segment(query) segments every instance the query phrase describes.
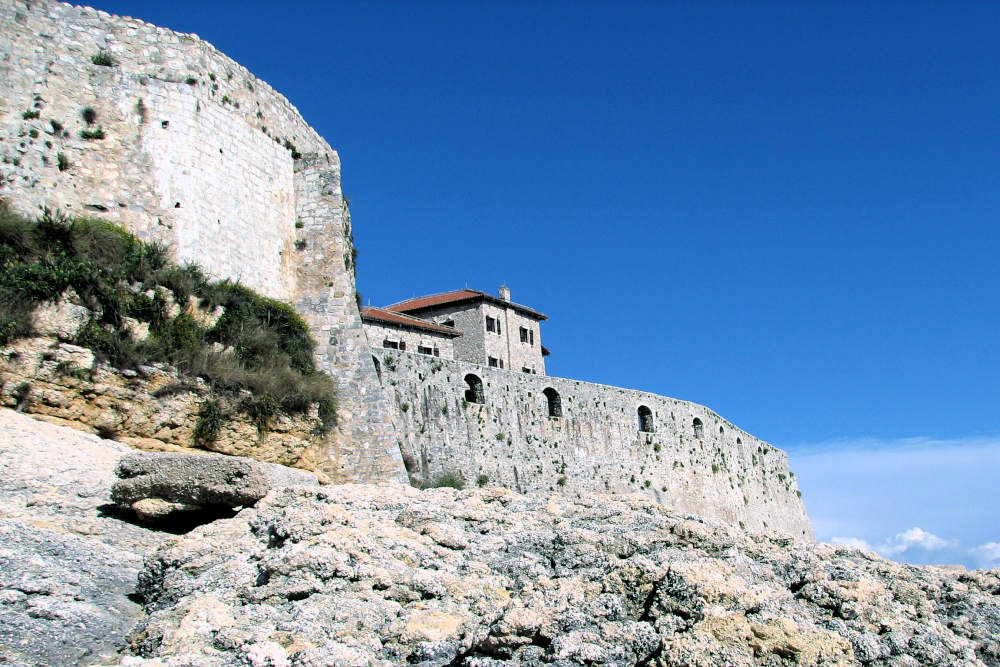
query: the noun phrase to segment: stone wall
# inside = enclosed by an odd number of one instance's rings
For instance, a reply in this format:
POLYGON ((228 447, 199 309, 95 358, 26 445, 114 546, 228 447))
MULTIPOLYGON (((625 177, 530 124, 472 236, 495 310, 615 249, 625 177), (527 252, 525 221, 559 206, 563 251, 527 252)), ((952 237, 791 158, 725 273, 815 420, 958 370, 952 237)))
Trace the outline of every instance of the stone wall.
POLYGON ((427 330, 416 330, 373 321, 365 321, 364 327, 367 338, 373 348, 373 354, 378 355, 384 347, 384 341, 388 340, 404 343, 407 351, 418 353, 420 346, 425 346, 438 351, 437 357, 449 359, 454 359, 454 344, 455 336, 427 330))
POLYGON ((460 473, 469 485, 484 475, 488 484, 498 484, 524 493, 643 492, 678 511, 718 518, 751 530, 780 530, 811 540, 812 531, 785 453, 752 436, 703 406, 654 394, 553 377, 538 376, 392 351, 382 351, 382 380, 395 402, 395 419, 408 469, 417 481, 432 482, 445 473, 460 473), (485 400, 482 406, 465 400, 466 374, 474 374, 482 380, 485 400), (562 418, 550 418, 544 391, 550 387, 560 395, 562 418), (639 432, 638 407, 645 405, 653 411, 654 433, 639 432), (701 435, 696 437, 693 425, 695 418, 701 421, 701 435))
POLYGON ((372 364, 355 299, 350 222, 340 188, 340 164, 337 154, 301 117, 288 100, 197 36, 181 34, 136 20, 46 0, 8 0, 0 6, 0 195, 25 214, 36 215, 44 206, 71 215, 90 215, 114 220, 142 238, 166 243, 179 261, 196 261, 214 277, 235 279, 265 295, 293 303, 307 319, 318 342, 317 362, 338 380, 340 424, 327 443, 323 472, 332 479, 362 481, 405 478, 386 403, 372 364))

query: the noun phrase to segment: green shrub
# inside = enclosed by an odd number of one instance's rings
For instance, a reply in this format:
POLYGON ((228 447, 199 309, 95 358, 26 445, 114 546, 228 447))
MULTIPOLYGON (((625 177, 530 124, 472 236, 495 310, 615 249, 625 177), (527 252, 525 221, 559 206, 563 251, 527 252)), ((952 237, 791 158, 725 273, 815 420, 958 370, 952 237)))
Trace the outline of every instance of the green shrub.
POLYGON ((303 413, 318 403, 319 433, 325 433, 336 424, 336 386, 332 378, 313 367, 313 342, 304 321, 286 304, 260 296, 242 285, 226 281, 210 282, 196 265, 171 265, 164 245, 142 241, 102 219, 70 219, 49 212, 31 222, 0 205, 0 344, 31 334, 31 313, 42 301, 58 299, 70 287, 96 315, 78 330, 75 342, 94 351, 99 359, 124 369, 160 361, 174 365, 183 376, 204 378, 216 393, 234 396, 247 390, 254 397, 240 405, 263 431, 278 412, 303 413), (226 310, 213 327, 205 328, 188 313, 169 318, 161 289, 152 297, 145 293, 156 288, 167 288, 183 307, 192 296, 206 307, 221 306, 226 310), (121 321, 126 316, 150 323, 150 336, 144 341, 134 341, 121 321))
POLYGON ((102 140, 106 138, 106 135, 102 127, 99 127, 93 130, 89 129, 80 130, 79 135, 81 139, 88 140, 102 140))
POLYGON ((487 485, 489 481, 489 477, 484 474, 479 474, 476 481, 478 487, 483 487, 487 485))
POLYGON ((22 113, 22 119, 27 120, 38 119, 40 116, 40 111, 36 109, 32 110, 27 110, 22 113))
POLYGON ((423 486, 423 488, 446 488, 463 489, 465 485, 464 479, 460 473, 454 472, 445 472, 438 477, 433 481, 423 486))
POLYGON ((57 162, 58 170, 61 172, 67 171, 70 168, 71 164, 65 154, 61 152, 57 154, 57 162))
POLYGON ((98 53, 91 56, 92 63, 99 66, 112 67, 116 66, 117 62, 111 54, 101 49, 98 53))
POLYGON ((194 443, 200 447, 206 448, 215 442, 222 427, 229 417, 217 400, 206 400, 199 408, 196 424, 192 434, 194 443))
POLYGON ((81 116, 87 126, 93 125, 97 118, 97 114, 96 110, 91 107, 85 107, 81 112, 81 116))

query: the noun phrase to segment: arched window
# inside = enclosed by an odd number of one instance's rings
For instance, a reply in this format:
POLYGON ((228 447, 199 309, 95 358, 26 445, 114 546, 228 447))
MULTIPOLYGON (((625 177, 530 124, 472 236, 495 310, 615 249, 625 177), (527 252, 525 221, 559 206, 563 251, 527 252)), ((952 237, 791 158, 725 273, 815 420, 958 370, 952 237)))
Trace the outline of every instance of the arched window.
POLYGON ((694 418, 692 423, 695 437, 700 439, 704 437, 704 433, 703 422, 698 418, 694 418))
POLYGON ((562 417, 561 404, 561 400, 557 391, 550 387, 543 391, 547 401, 547 409, 549 417, 562 417))
POLYGON ((468 387, 465 392, 465 400, 470 403, 484 404, 484 395, 482 382, 480 378, 473 374, 467 374, 464 379, 468 387))
POLYGON ((724 435, 724 429, 721 425, 719 428, 719 432, 720 436, 723 435, 724 435))
POLYGON ((638 430, 642 432, 650 433, 654 432, 653 414, 650 408, 644 405, 639 406, 637 411, 638 419, 638 430))

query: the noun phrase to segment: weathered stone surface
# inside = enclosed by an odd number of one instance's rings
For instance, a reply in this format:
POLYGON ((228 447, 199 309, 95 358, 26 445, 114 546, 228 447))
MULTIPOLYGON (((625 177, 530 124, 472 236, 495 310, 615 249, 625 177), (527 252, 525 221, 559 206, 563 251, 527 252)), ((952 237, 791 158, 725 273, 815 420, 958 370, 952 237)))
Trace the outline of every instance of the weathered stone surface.
POLYGON ((465 491, 349 486, 278 490, 234 518, 204 526, 164 546, 146 562, 139 587, 149 614, 131 635, 132 665, 404 665, 649 665, 699 667, 822 665, 1000 665, 1000 571, 974 571, 901 565, 844 547, 743 533, 723 523, 676 515, 640 495, 531 499, 497 487, 465 491))
POLYGON ((432 482, 444 473, 462 473, 468 486, 484 475, 490 482, 528 494, 642 493, 681 512, 720 519, 748 530, 767 532, 780 531, 811 540, 813 533, 786 453, 744 431, 705 406, 650 393, 567 379, 485 367, 465 362, 385 349, 372 351, 381 361, 382 378, 391 396, 395 423, 408 470, 417 483, 432 482), (466 401, 467 375, 481 379, 483 404, 466 401), (549 417, 545 391, 555 391, 561 399, 560 417, 549 417), (650 409, 652 431, 639 431, 638 412, 640 406, 650 409))
MULTIPOLYGON (((18 340, 0 350, 0 405, 19 408, 23 412, 46 417, 63 424, 112 437, 136 448, 163 451, 199 450, 193 435, 201 405, 213 395, 202 380, 182 379, 171 369, 162 365, 141 367, 131 377, 107 365, 97 363, 91 350, 48 338, 36 337, 18 340), (20 386, 29 387, 27 396, 21 397, 20 386)), ((314 412, 293 417, 281 416, 274 420, 267 432, 261 433, 246 415, 232 408, 230 414, 213 441, 202 443, 205 448, 216 453, 246 457, 277 464, 281 470, 290 465, 314 470, 323 456, 324 438, 316 433, 321 421, 314 412)))
POLYGON ((32 313, 32 324, 38 335, 55 337, 63 341, 68 341, 72 340, 80 327, 89 319, 91 312, 84 306, 79 304, 77 295, 70 290, 57 300, 44 302, 32 313))
POLYGON ((116 462, 129 449, 123 445, 0 409, 0 556, 0 662, 21 665, 71 665, 111 659, 133 623, 142 615, 142 610, 131 598, 144 553, 169 537, 123 521, 107 511, 116 462))
POLYGON ((130 507, 136 502, 152 498, 160 499, 172 503, 197 506, 218 506, 234 508, 251 505, 265 496, 270 486, 265 474, 249 460, 232 457, 178 453, 159 453, 135 452, 122 457, 116 469, 116 474, 120 479, 112 485, 112 500, 123 507, 130 507))

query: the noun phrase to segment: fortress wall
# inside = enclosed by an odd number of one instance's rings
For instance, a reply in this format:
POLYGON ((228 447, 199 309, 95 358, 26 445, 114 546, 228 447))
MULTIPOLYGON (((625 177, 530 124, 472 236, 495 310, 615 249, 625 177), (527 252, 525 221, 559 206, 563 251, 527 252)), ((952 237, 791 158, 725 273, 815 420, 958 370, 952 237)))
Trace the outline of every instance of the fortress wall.
POLYGON ((294 178, 296 197, 300 202, 298 240, 299 276, 298 295, 293 304, 307 322, 317 342, 316 357, 317 367, 330 373, 338 381, 338 424, 329 441, 323 470, 335 482, 374 482, 393 480, 405 483, 406 477, 391 415, 391 409, 376 372, 356 301, 356 287, 352 252, 353 246, 350 215, 341 189, 339 160, 336 156, 310 155, 300 159, 294 178))
POLYGON ((9 198, 17 209, 34 216, 44 206, 73 215, 91 214, 119 222, 141 237, 169 243, 180 259, 199 262, 215 276, 235 278, 269 296, 290 300, 295 293, 294 252, 295 203, 292 190, 293 161, 285 139, 299 151, 335 155, 329 145, 305 123, 294 107, 270 86, 196 36, 177 33, 139 21, 58 2, 0 2, 0 196, 9 198), (78 133, 88 127, 81 114, 88 107, 98 116, 90 129, 103 128, 105 139, 85 140, 78 133), (118 62, 113 68, 93 64, 90 58, 102 51, 118 62), (23 119, 24 111, 38 112, 38 119, 23 119), (59 154, 69 162, 66 171, 59 168, 59 154))
POLYGON ((394 401, 397 432, 403 435, 402 450, 414 477, 429 481, 447 472, 459 472, 470 485, 482 474, 490 481, 525 493, 573 492, 643 492, 679 511, 722 519, 755 530, 775 529, 812 539, 811 528, 785 453, 752 436, 703 406, 653 394, 572 380, 503 371, 469 363, 429 358, 407 353, 373 350, 380 358, 383 385, 394 401), (470 372, 483 380, 485 403, 480 405, 464 401, 465 377, 470 372), (549 418, 543 391, 550 386, 560 394, 563 418, 549 418), (655 433, 638 432, 637 408, 645 404, 654 412, 655 433), (691 424, 696 417, 703 421, 704 437, 696 438, 691 424))
POLYGON ((317 362, 339 382, 339 421, 318 466, 333 479, 359 481, 406 479, 387 404, 372 363, 355 299, 350 221, 340 187, 340 158, 283 96, 197 36, 181 34, 136 20, 46 0, 6 0, 0 3, 0 195, 25 214, 37 215, 44 206, 73 216, 88 215, 114 220, 142 238, 168 243, 177 260, 199 262, 213 277, 234 279, 264 294, 293 304, 306 318, 318 343, 317 362), (115 67, 95 65, 91 57, 103 52, 115 59, 115 67), (100 127, 105 138, 85 140, 79 132, 100 127), (89 107, 98 116, 89 128, 82 114, 89 107), (23 118, 25 112, 38 112, 39 118, 23 118))

